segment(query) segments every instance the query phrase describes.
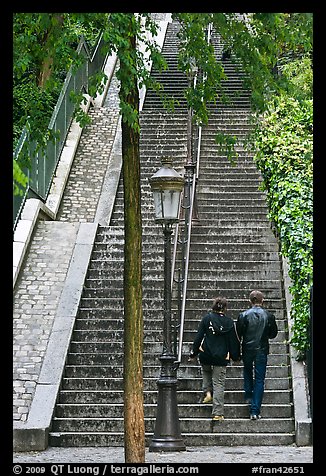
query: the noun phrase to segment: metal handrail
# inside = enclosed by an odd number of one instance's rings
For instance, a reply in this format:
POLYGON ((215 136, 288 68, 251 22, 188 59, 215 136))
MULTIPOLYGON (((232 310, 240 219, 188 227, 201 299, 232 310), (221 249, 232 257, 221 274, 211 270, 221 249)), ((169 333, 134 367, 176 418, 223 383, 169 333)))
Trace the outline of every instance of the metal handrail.
POLYGON ((27 177, 28 181, 25 189, 22 195, 14 195, 14 230, 19 219, 22 209, 30 191, 44 201, 45 201, 49 193, 55 172, 73 117, 75 106, 70 97, 71 91, 78 92, 83 89, 87 92, 88 86, 89 70, 93 70, 103 68, 107 57, 108 53, 103 54, 102 50, 103 40, 102 32, 99 36, 97 43, 91 55, 85 39, 82 37, 77 48, 77 54, 83 54, 87 60, 73 73, 73 66, 69 69, 48 126, 48 130, 53 132, 56 137, 55 140, 48 140, 44 150, 39 148, 37 142, 29 140, 30 134, 27 126, 23 129, 17 145, 13 153, 13 159, 17 160, 24 146, 28 148, 28 154, 30 158, 30 167, 22 167, 22 170, 27 177))
MULTIPOLYGON (((189 213, 188 217, 189 221, 187 224, 186 220, 187 214, 185 214, 185 225, 184 229, 188 231, 186 239, 182 242, 187 244, 182 258, 184 262, 184 273, 182 279, 182 300, 180 313, 178 349, 175 364, 177 367, 181 362, 182 356, 183 336, 184 332, 185 312, 187 291, 189 264, 190 249, 191 239, 192 223, 195 200, 197 183, 198 182, 199 174, 200 156, 202 132, 202 127, 199 123, 197 127, 198 132, 196 156, 196 167, 192 175, 191 191, 189 213)), ((175 265, 177 250, 177 246, 180 241, 178 240, 179 228, 179 223, 176 227, 172 266, 171 290, 173 285, 175 265)), ((207 41, 209 44, 211 35, 212 25, 210 24, 208 28, 207 41)), ((194 86, 196 83, 196 77, 195 75, 194 86)), ((205 81, 205 74, 204 79, 205 81)))
MULTIPOLYGON (((171 292, 172 292, 174 281, 175 266, 176 262, 177 248, 179 243, 180 243, 178 239, 179 233, 179 222, 177 222, 175 229, 175 236, 173 250, 171 268, 171 292)), ((182 203, 183 197, 183 193, 182 191, 180 198, 181 203, 182 203)), ((180 216, 180 211, 179 214, 180 216)))
POLYGON ((191 238, 192 220, 194 204, 194 200, 196 191, 196 173, 194 173, 191 194, 189 214, 188 232, 186 242, 186 250, 184 258, 185 260, 185 265, 183 281, 183 285, 182 300, 180 318, 179 338, 177 359, 174 364, 181 364, 182 353, 183 337, 184 329, 185 311, 187 290, 188 278, 189 262, 190 250, 191 238))

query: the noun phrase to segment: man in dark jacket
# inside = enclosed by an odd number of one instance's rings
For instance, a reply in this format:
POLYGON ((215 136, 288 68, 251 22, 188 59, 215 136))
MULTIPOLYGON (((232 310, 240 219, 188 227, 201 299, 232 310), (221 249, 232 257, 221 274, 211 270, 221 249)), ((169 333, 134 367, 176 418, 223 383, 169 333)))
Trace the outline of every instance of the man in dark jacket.
POLYGON ((216 298, 212 307, 212 312, 207 313, 202 319, 199 325, 198 331, 194 340, 193 349, 189 358, 195 358, 198 354, 202 369, 204 398, 202 403, 208 403, 213 402, 212 409, 212 420, 221 422, 224 418, 224 395, 226 371, 226 367, 230 360, 239 360, 240 356, 240 342, 236 334, 235 328, 235 324, 231 318, 225 315, 227 304, 226 298, 221 297, 216 298))
POLYGON ((260 291, 255 290, 250 293, 249 299, 252 306, 251 308, 241 313, 238 317, 236 328, 240 339, 242 339, 242 354, 243 366, 244 388, 244 397, 246 402, 250 404, 250 419, 255 420, 262 418, 260 414, 264 391, 265 379, 267 363, 267 357, 269 353, 269 339, 277 337, 278 330, 274 315, 262 308, 264 297, 260 291))

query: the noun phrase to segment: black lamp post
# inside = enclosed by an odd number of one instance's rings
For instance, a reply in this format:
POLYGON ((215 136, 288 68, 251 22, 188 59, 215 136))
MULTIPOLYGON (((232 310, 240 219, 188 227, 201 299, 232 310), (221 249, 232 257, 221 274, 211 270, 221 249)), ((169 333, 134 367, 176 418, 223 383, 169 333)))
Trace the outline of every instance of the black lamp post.
POLYGON ((154 198, 156 222, 162 224, 164 236, 164 309, 163 332, 163 349, 160 357, 161 365, 161 373, 157 382, 158 388, 158 399, 156 420, 154 434, 149 447, 149 452, 185 451, 186 447, 181 437, 177 403, 177 369, 175 365, 176 357, 173 352, 171 317, 171 245, 172 227, 178 220, 180 201, 180 196, 184 186, 184 178, 172 168, 172 157, 162 157, 162 167, 149 179, 154 198))

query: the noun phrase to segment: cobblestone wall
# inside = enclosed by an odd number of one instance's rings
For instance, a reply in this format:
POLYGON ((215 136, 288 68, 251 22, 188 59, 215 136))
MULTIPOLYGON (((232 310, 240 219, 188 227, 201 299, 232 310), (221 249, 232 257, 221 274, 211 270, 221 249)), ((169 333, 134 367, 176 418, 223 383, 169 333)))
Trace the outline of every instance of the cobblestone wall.
POLYGON ((43 360, 58 303, 63 287, 70 261, 79 225, 78 223, 63 223, 47 221, 39 221, 35 230, 33 238, 23 270, 16 284, 13 298, 13 376, 14 398, 14 420, 26 421, 43 360))
POLYGON ((56 221, 39 221, 34 231, 29 250, 14 290, 13 301, 13 420, 22 422, 26 421, 38 380, 59 300, 67 274, 80 222, 93 222, 95 215, 119 119, 118 80, 113 75, 103 107, 90 109, 91 124, 85 127, 74 159, 60 209, 56 221))

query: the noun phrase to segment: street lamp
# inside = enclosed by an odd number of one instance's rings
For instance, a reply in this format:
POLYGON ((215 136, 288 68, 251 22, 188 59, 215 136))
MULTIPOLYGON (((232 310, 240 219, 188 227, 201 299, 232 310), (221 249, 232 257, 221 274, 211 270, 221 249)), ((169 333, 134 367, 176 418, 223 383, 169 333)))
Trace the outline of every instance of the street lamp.
POLYGON ((180 202, 180 196, 184 186, 184 178, 173 169, 171 157, 162 157, 162 167, 149 179, 154 198, 155 214, 155 221, 163 225, 164 241, 164 309, 163 332, 163 349, 160 357, 161 365, 161 373, 157 382, 158 388, 158 399, 156 420, 154 434, 149 447, 149 452, 185 451, 186 447, 181 437, 177 403, 177 379, 176 374, 177 368, 175 364, 176 358, 173 351, 171 320, 171 247, 172 225, 178 221, 180 202))

